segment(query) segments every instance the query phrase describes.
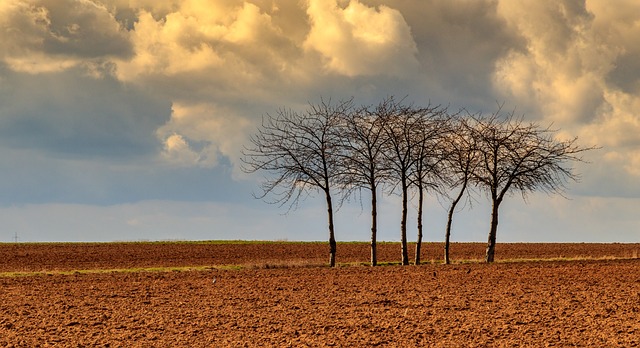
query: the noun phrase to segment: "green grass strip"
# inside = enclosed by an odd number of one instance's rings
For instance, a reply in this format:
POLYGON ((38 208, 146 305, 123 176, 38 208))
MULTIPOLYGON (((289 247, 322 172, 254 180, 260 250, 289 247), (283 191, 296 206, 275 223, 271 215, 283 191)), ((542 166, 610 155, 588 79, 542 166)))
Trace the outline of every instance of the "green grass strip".
POLYGON ((244 268, 242 266, 234 265, 217 265, 215 266, 192 266, 172 267, 140 267, 128 268, 108 269, 94 269, 72 270, 61 270, 39 271, 29 271, 25 272, 21 271, 11 272, 4 272, 0 273, 0 278, 13 278, 18 277, 41 276, 66 275, 91 274, 127 273, 133 273, 148 272, 152 273, 169 272, 203 271, 214 270, 239 270, 244 268))
MULTIPOLYGON (((93 274, 126 273, 153 272, 159 273, 162 272, 177 272, 198 271, 221 270, 237 271, 251 269, 281 269, 304 268, 319 268, 328 267, 328 264, 322 263, 312 263, 304 261, 297 261, 269 262, 262 263, 231 265, 186 266, 152 267, 143 267, 104 269, 62 270, 0 272, 0 278, 12 278, 38 276, 93 274)), ((504 259, 495 260, 494 264, 549 262, 602 261, 621 260, 637 260, 639 257, 624 257, 608 256, 596 257, 582 256, 579 257, 524 258, 504 259)), ((347 262, 343 263, 337 263, 337 268, 346 267, 370 267, 370 262, 347 262)), ((484 260, 480 259, 469 259, 467 260, 452 260, 452 265, 459 264, 484 264, 484 260)), ((401 266, 401 262, 395 262, 386 261, 378 263, 378 267, 382 267, 401 266)), ((421 265, 444 265, 441 260, 422 261, 421 265)))

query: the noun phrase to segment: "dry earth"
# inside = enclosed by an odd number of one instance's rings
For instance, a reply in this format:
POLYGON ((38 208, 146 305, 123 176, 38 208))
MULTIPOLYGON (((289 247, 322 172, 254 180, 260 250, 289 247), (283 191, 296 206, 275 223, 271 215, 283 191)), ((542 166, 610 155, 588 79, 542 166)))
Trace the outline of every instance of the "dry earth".
MULTIPOLYGON (((265 243, 251 242, 222 243, 218 242, 181 242, 175 243, 155 242, 153 243, 43 243, 39 244, 23 243, 0 243, 0 272, 104 269, 225 265, 252 265, 256 266, 289 264, 316 265, 328 264, 328 243, 269 242, 265 243)), ((499 243, 496 248, 496 260, 514 260, 566 258, 637 258, 640 251, 640 244, 536 243, 499 243)), ((368 243, 339 243, 337 250, 337 262, 341 263, 368 262, 370 253, 368 243)), ((451 258, 455 261, 479 261, 483 258, 485 245, 481 243, 454 243, 451 247, 451 258)), ((378 243, 378 258, 380 262, 397 262, 402 258, 399 243, 378 243)), ((440 262, 443 258, 443 243, 423 243, 421 259, 426 262, 440 262)), ((410 258, 413 259, 415 244, 409 243, 410 258)))
MULTIPOLYGON (((366 347, 373 346, 490 347, 549 346, 640 347, 640 260, 634 258, 640 248, 639 244, 503 244, 498 251, 499 258, 524 259, 566 257, 577 261, 503 262, 494 264, 462 263, 447 266, 434 263, 420 266, 351 267, 291 267, 325 262, 326 246, 314 243, 225 244, 197 243, 110 243, 101 244, 0 244, 0 347, 228 347, 259 346, 288 347, 311 346, 366 347), (198 270, 156 271, 94 271, 138 267, 166 267, 172 266, 209 266, 198 270), (234 264, 247 265, 239 270, 216 266, 234 264), (33 272, 25 276, 10 272, 33 272), (605 260, 585 260, 586 256, 605 260)), ((339 244, 339 262, 365 262, 369 253, 365 244, 339 244)), ((482 257, 482 244, 455 244, 457 259, 477 259, 482 257)), ((382 246, 383 260, 392 261, 399 253, 399 245, 390 243, 382 246)), ((440 245, 430 244, 427 249, 424 260, 438 259, 440 245)))

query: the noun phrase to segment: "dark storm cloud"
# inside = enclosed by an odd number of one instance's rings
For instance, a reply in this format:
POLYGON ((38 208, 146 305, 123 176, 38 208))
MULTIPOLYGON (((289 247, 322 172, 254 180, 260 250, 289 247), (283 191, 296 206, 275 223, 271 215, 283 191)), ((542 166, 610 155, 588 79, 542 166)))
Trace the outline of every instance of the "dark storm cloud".
POLYGON ((17 58, 30 53, 37 53, 79 58, 118 57, 130 57, 133 53, 132 46, 124 29, 105 7, 91 1, 63 0, 54 1, 41 0, 20 2, 10 1, 4 5, 5 16, 0 19, 0 26, 4 29, 5 40, 0 44, 9 56, 17 58))
MULTIPOLYGON (((424 94, 441 102, 473 108, 483 109, 494 108, 496 97, 492 86, 495 63, 513 49, 520 50, 527 44, 517 32, 509 29, 505 20, 497 12, 497 1, 478 1, 460 0, 450 1, 428 0, 423 1, 399 0, 389 4, 399 10, 411 28, 411 33, 418 47, 418 58, 421 65, 417 76, 421 79, 411 88, 422 89, 424 94)), ((362 1, 372 5, 379 5, 388 2, 379 0, 362 1)))
POLYGON ((607 75, 607 82, 627 93, 634 94, 640 93, 640 50, 637 52, 628 52, 617 57, 613 70, 607 75))
POLYGON ((90 157, 94 156, 119 157, 152 156, 159 148, 153 130, 169 120, 170 110, 170 102, 150 96, 132 87, 125 87, 117 81, 108 77, 97 79, 85 75, 77 69, 37 76, 12 73, 5 70, 0 96, 0 143, 15 148, 26 148, 35 149, 53 155, 90 157))

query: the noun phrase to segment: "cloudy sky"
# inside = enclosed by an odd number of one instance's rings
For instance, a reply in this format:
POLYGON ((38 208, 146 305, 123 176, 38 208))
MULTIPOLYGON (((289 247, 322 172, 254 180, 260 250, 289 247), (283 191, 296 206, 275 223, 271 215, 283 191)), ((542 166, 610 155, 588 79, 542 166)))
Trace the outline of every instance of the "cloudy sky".
MULTIPOLYGON (((517 194, 503 203, 497 241, 640 242, 640 3, 635 0, 617 0, 615 6, 604 0, 493 1, 482 0, 2 0, 0 10, 0 241, 78 241, 227 239, 326 240, 325 210, 320 197, 311 197, 292 212, 252 198, 261 177, 240 172, 240 151, 264 114, 282 107, 300 109, 322 98, 354 98, 358 104, 374 103, 391 94, 419 103, 435 103, 487 113, 495 111, 497 101, 529 120, 560 129, 563 136, 578 136, 582 145, 603 147, 586 156, 591 163, 576 166, 583 180, 570 186, 565 198, 534 193, 526 203, 517 194)), ((484 241, 489 227, 489 206, 481 194, 474 205, 457 212, 453 240, 484 241)), ((356 203, 344 205, 336 217, 338 240, 368 240, 368 205, 356 203)), ((399 198, 391 195, 381 203, 381 240, 399 240, 399 198)), ((432 197, 427 204, 426 240, 442 240, 446 202, 432 197)))

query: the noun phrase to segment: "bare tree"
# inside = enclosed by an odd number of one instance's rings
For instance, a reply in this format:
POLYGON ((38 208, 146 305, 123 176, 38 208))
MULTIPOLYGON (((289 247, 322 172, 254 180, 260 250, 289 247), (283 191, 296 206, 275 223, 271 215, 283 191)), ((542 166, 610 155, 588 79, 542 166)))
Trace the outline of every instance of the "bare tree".
POLYGON ((412 133, 411 138, 412 145, 413 165, 410 169, 409 177, 411 185, 415 186, 418 194, 417 219, 417 234, 414 264, 419 265, 421 261, 421 250, 423 235, 423 208, 424 196, 427 191, 440 191, 442 184, 445 180, 443 168, 444 153, 443 140, 449 128, 449 121, 446 109, 439 106, 429 106, 415 110, 413 125, 409 130, 412 133))
POLYGON ((472 174, 472 182, 481 189, 488 191, 492 202, 492 214, 485 259, 487 263, 494 261, 499 208, 507 193, 518 192, 525 198, 529 192, 538 191, 562 194, 568 181, 578 181, 578 176, 574 174, 569 164, 576 161, 582 161, 580 154, 594 147, 586 148, 577 145, 577 138, 566 140, 556 140, 553 129, 540 127, 534 123, 526 123, 520 118, 515 118, 513 112, 501 119, 499 110, 489 117, 475 116, 474 136, 480 155, 480 166, 472 174))
POLYGON ((450 240, 453 218, 457 205, 468 191, 469 181, 471 176, 479 165, 479 152, 476 145, 476 140, 473 136, 473 126, 470 119, 466 118, 458 117, 451 120, 451 130, 443 137, 443 141, 445 148, 445 169, 446 177, 450 190, 458 189, 450 204, 448 211, 447 222, 445 234, 444 257, 444 264, 450 264, 450 240))
POLYGON ((408 199, 410 182, 410 174, 415 162, 416 157, 414 153, 416 150, 416 146, 414 134, 414 129, 418 126, 421 115, 420 111, 411 105, 407 106, 397 102, 393 97, 389 97, 382 101, 376 110, 377 116, 385 119, 384 126, 384 130, 386 138, 384 156, 385 167, 389 170, 391 176, 390 180, 392 191, 399 187, 402 200, 401 229, 401 241, 402 265, 409 265, 407 245, 407 217, 408 199))
POLYGON ((267 114, 258 130, 257 134, 250 138, 252 146, 243 150, 244 172, 266 171, 273 175, 265 178, 262 184, 262 193, 256 197, 262 199, 271 193, 275 198, 273 202, 282 205, 291 201, 290 208, 297 205, 304 192, 308 194, 310 190, 319 190, 325 194, 328 216, 330 266, 335 267, 336 249, 332 195, 332 182, 339 174, 338 169, 340 136, 336 130, 343 115, 349 113, 352 106, 352 100, 342 101, 336 104, 323 100, 317 104, 311 104, 305 112, 299 113, 289 109, 280 109, 275 116, 267 114))
POLYGON ((379 111, 387 110, 383 103, 376 107, 363 107, 350 113, 345 113, 342 125, 344 129, 342 145, 344 149, 343 153, 341 184, 347 196, 352 194, 356 191, 367 190, 371 193, 371 240, 370 244, 371 256, 371 266, 377 266, 377 198, 378 188, 388 177, 388 172, 381 164, 386 139, 384 128, 385 117, 379 117, 379 111))

